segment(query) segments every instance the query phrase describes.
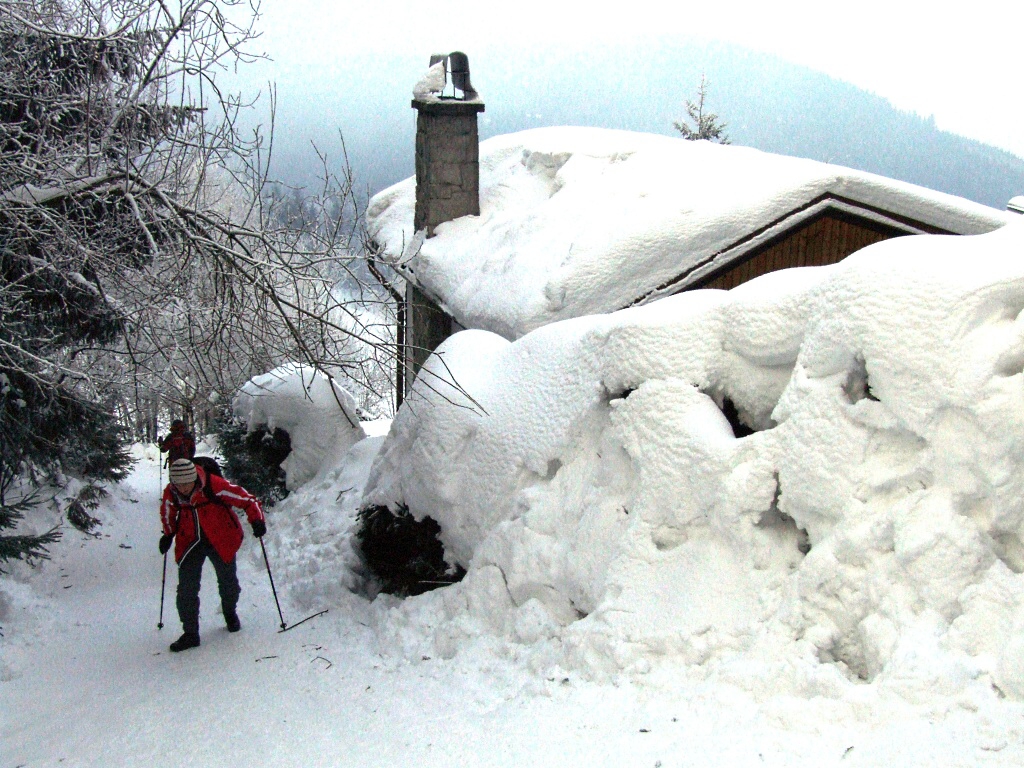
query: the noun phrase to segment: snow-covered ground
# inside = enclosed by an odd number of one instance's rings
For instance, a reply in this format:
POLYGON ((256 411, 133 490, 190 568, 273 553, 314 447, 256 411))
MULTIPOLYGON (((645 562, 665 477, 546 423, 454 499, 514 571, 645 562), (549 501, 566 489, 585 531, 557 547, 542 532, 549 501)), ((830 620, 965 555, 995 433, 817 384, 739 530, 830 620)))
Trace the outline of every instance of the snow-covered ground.
MULTIPOLYGON (((674 766, 1021 765, 1024 711, 993 700, 941 699, 890 709, 824 699, 798 700, 785 696, 760 702, 736 687, 695 682, 683 673, 638 681, 623 678, 599 684, 495 655, 483 644, 469 645, 453 659, 404 657, 381 644, 380 626, 389 622, 389 609, 340 590, 335 601, 315 605, 330 612, 282 634, 256 542, 248 537, 240 554, 242 632, 232 636, 221 626, 212 571, 208 567, 203 588, 202 647, 176 656, 166 649, 179 632, 173 606, 174 567, 169 568, 164 630, 157 631, 162 558, 156 551, 158 487, 156 450, 139 447, 136 471, 101 511, 103 536, 94 540, 70 530, 50 561, 31 572, 16 563, 0 584, 3 656, 0 669, 0 762, 4 768, 58 766, 302 766, 674 766)), ((268 550, 280 592, 289 592, 278 541, 268 533, 268 550)), ((283 505, 270 512, 270 528, 285 529, 283 505)), ((305 614, 286 598, 285 619, 293 623, 305 614)))

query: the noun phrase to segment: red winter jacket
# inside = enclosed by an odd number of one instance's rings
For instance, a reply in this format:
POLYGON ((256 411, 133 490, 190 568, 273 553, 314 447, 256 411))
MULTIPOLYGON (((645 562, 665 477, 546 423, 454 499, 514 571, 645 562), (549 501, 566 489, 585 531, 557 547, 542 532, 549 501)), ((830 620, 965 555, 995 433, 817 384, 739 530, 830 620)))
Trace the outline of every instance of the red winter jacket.
POLYGON ((243 533, 240 521, 231 507, 244 509, 250 524, 257 520, 265 521, 263 510, 258 500, 243 488, 215 475, 207 475, 203 468, 196 466, 198 479, 189 498, 184 498, 170 482, 164 489, 161 507, 161 519, 164 533, 175 535, 175 561, 179 564, 189 550, 199 539, 200 534, 207 539, 225 562, 233 561, 243 539, 243 533), (214 496, 224 503, 216 503, 210 500, 203 488, 206 483, 210 484, 214 496))
POLYGON ((168 452, 168 457, 166 463, 168 466, 180 458, 186 458, 190 459, 194 458, 196 449, 194 437, 191 432, 181 431, 175 432, 173 431, 157 443, 161 452, 168 452))

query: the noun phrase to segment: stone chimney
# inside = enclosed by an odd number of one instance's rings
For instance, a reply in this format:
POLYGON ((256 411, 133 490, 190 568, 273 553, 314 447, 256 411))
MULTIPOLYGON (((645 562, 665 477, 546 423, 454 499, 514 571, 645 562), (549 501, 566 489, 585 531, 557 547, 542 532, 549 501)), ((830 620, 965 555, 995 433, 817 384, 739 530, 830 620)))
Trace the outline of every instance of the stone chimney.
MULTIPOLYGON (((413 108, 417 110, 417 126, 415 156, 416 182, 415 231, 425 230, 429 239, 439 224, 467 215, 479 215, 479 143, 477 115, 486 108, 469 82, 468 58, 459 51, 443 56, 432 56, 427 74, 414 90, 413 108), (453 91, 462 91, 461 95, 444 96, 444 89, 448 82, 449 66, 453 91)), ((406 296, 408 331, 406 339, 406 368, 412 375, 406 377, 406 390, 431 352, 458 329, 451 317, 417 287, 409 283, 406 296)))
POLYGON ((481 102, 438 101, 430 102, 415 100, 411 103, 418 112, 416 142, 416 202, 414 224, 416 231, 426 229, 428 237, 432 236, 437 225, 467 215, 479 215, 479 141, 476 115, 485 108, 481 102))

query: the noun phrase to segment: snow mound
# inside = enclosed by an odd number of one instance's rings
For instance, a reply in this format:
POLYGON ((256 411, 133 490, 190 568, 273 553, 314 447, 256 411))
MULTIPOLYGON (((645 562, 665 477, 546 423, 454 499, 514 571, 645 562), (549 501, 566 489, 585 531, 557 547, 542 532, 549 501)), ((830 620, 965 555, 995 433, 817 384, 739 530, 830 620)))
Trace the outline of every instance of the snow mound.
MULTIPOLYGON (((274 570, 282 584, 286 584, 289 597, 301 610, 313 610, 347 603, 355 593, 363 592, 365 575, 359 554, 354 547, 356 518, 370 466, 384 440, 382 435, 356 441, 345 453, 326 456, 316 479, 302 485, 268 511, 269 523, 266 537, 267 545, 275 555, 274 570)), ((250 560, 258 569, 261 565, 262 550, 252 549, 249 553, 250 560)))
MULTIPOLYGON (((354 397, 324 374, 296 364, 287 364, 247 382, 233 400, 233 412, 252 429, 262 426, 286 429, 291 439, 291 452, 282 464, 287 473, 289 495, 268 511, 267 545, 276 553, 274 567, 294 604, 304 609, 344 603, 363 588, 364 576, 359 554, 353 549, 355 520, 369 470, 390 424, 387 420, 359 423, 354 397)), ((248 555, 255 567, 262 567, 262 549, 252 549, 248 555)))
POLYGON ((487 638, 510 651, 595 676, 648 672, 660 661, 683 663, 689 674, 733 682, 759 694, 839 697, 868 682, 910 701, 977 692, 1024 698, 1024 331, 1024 223, 971 237, 909 236, 870 246, 837 265, 772 273, 728 292, 699 290, 629 310, 549 324, 511 343, 488 331, 465 331, 450 338, 430 360, 396 419, 371 472, 364 503, 399 505, 439 521, 447 555, 469 570, 463 582, 392 607, 384 630, 408 653, 451 655, 469 638, 487 638))
POLYGON ((233 412, 246 423, 250 431, 264 425, 271 431, 279 427, 288 432, 291 439, 291 452, 281 466, 286 472, 286 483, 289 490, 293 490, 318 477, 326 466, 333 466, 333 459, 343 455, 356 443, 366 436, 358 420, 355 400, 349 392, 321 372, 292 362, 251 380, 238 392, 232 404, 233 412))

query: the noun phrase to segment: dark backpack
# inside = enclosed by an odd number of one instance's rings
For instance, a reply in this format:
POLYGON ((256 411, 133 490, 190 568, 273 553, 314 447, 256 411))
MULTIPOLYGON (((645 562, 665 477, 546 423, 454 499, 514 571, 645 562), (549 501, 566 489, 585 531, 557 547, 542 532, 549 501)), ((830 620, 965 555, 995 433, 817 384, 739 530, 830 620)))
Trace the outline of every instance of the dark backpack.
MULTIPOLYGON (((205 456, 196 456, 192 460, 195 465, 202 468, 207 476, 214 475, 224 478, 220 465, 214 458, 205 456)), ((203 486, 204 493, 210 503, 221 505, 230 509, 229 505, 217 497, 210 486, 210 482, 206 482, 203 486)))
POLYGON ((196 456, 191 459, 195 465, 201 467, 207 475, 215 475, 220 477, 224 477, 219 463, 214 458, 205 456, 196 456))

